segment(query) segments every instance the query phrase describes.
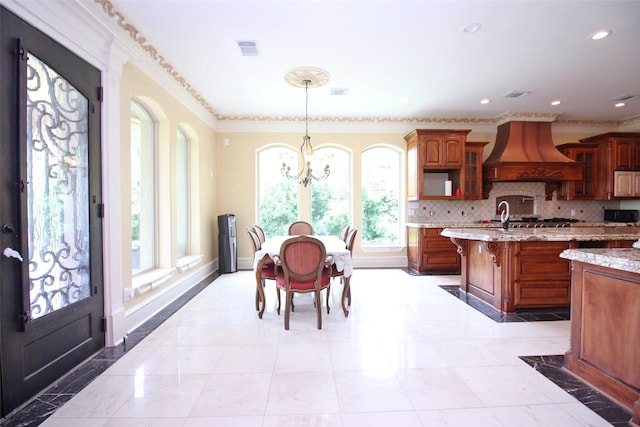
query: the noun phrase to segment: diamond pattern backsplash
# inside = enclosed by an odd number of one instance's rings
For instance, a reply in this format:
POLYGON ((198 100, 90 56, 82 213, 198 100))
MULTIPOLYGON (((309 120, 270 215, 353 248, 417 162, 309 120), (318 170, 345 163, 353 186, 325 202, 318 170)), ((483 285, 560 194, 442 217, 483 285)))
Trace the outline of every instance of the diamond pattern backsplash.
MULTIPOLYGON (((484 200, 425 200, 408 202, 408 222, 415 223, 456 223, 475 222, 483 220, 489 220, 500 217, 496 213, 496 199, 506 196, 513 197, 518 196, 527 197, 534 197, 532 214, 544 218, 551 218, 555 217, 576 219, 588 222, 603 222, 604 209, 619 209, 620 201, 559 201, 555 199, 557 193, 554 193, 554 201, 545 201, 545 184, 541 182, 500 182, 494 184, 488 199, 484 200)), ((529 212, 520 212, 516 209, 516 213, 529 215, 529 212)))

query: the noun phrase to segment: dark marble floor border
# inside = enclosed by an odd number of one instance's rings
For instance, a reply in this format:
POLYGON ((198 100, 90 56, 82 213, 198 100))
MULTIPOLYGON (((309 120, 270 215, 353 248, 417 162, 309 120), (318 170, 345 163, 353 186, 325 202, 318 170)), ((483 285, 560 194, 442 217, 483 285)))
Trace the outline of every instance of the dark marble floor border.
POLYGON ((521 359, 540 373, 553 382, 615 427, 622 426, 628 427, 632 417, 632 413, 627 410, 596 390, 595 390, 571 374, 564 367, 564 355, 553 355, 549 356, 522 356, 521 359))
POLYGON ((0 421, 0 427, 34 427, 39 425, 73 397, 125 354, 133 348, 155 329, 174 314, 190 300, 219 277, 219 273, 216 271, 205 278, 129 334, 124 342, 118 346, 105 348, 92 358, 70 372, 47 389, 0 421))
POLYGON ((439 287, 488 317, 498 323, 519 322, 569 320, 570 320, 570 308, 541 309, 527 309, 519 310, 514 314, 506 314, 501 312, 480 299, 461 290, 459 286, 455 285, 443 285, 439 287))

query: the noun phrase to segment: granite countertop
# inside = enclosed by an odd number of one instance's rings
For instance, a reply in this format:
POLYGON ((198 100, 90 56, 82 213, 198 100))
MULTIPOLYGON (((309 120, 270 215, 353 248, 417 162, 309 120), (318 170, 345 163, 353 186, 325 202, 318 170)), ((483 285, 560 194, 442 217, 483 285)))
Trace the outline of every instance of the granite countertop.
POLYGON ((450 237, 463 239, 494 242, 517 241, 598 241, 621 240, 638 240, 640 237, 640 227, 576 227, 554 228, 510 228, 507 232, 500 228, 476 228, 472 227, 456 228, 445 228, 441 234, 446 237, 450 237))
POLYGON ((441 222, 431 222, 427 223, 406 223, 406 227, 411 228, 480 228, 478 227, 486 228, 490 228, 501 227, 501 223, 487 222, 475 222, 463 223, 441 222))
MULTIPOLYGON (((449 222, 436 222, 418 223, 416 222, 406 223, 406 227, 413 228, 498 228, 502 225, 498 222, 479 222, 474 222, 459 223, 449 222)), ((625 223, 603 222, 575 222, 573 223, 569 223, 570 227, 639 227, 640 223, 625 223)))
POLYGON ((635 273, 640 273, 640 250, 635 249, 568 249, 563 251, 559 256, 562 258, 610 268, 623 271, 635 273))

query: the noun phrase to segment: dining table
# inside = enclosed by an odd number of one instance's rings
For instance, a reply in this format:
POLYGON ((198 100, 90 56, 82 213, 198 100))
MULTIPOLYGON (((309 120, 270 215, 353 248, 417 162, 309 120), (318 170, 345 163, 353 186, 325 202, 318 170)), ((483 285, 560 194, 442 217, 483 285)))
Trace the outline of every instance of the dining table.
MULTIPOLYGON (((345 317, 349 316, 349 310, 346 302, 350 286, 350 279, 353 269, 351 253, 346 246, 346 242, 336 236, 328 235, 311 235, 325 245, 327 260, 332 263, 337 271, 342 273, 344 277, 344 282, 341 300, 341 304, 345 317)), ((259 318, 262 318, 266 305, 266 300, 264 290, 262 284, 261 272, 264 264, 273 262, 279 256, 282 243, 288 239, 297 236, 291 235, 283 235, 281 236, 274 236, 267 239, 262 243, 261 248, 256 251, 254 255, 254 270, 256 278, 256 284, 260 301, 260 308, 258 314, 259 318)))

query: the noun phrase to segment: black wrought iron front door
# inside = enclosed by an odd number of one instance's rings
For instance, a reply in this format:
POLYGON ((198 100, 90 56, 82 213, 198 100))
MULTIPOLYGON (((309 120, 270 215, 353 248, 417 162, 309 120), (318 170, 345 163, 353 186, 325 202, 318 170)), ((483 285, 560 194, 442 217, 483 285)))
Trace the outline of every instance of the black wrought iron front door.
POLYGON ((103 315, 101 202, 100 177, 100 71, 5 9, 0 8, 0 154, 0 249, 0 336, 2 415, 6 414, 42 390, 104 346, 103 315))

